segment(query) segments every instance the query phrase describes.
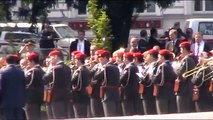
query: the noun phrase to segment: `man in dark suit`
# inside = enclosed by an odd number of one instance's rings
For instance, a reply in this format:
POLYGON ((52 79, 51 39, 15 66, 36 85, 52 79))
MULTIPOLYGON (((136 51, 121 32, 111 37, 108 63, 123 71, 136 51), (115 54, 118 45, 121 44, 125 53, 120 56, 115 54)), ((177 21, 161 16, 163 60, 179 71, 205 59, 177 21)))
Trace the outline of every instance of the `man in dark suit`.
POLYGON ((41 56, 43 61, 48 55, 50 51, 54 48, 55 48, 54 41, 55 36, 56 38, 55 34, 53 34, 52 28, 53 27, 49 26, 49 24, 45 24, 41 34, 41 38, 39 42, 39 43, 41 50, 41 56))
POLYGON ((140 33, 141 38, 138 42, 138 48, 140 52, 145 52, 147 50, 148 46, 147 37, 148 37, 147 32, 146 30, 141 30, 140 33))
POLYGON ((94 79, 99 81, 101 82, 100 93, 100 97, 102 101, 104 113, 105 116, 117 116, 118 114, 119 96, 118 85, 119 87, 119 79, 120 75, 118 67, 112 63, 109 62, 109 59, 110 55, 108 51, 102 51, 98 56, 99 61, 101 64, 102 65, 101 70, 97 71, 94 76, 94 79))
POLYGON ((68 118, 68 105, 70 94, 70 85, 71 75, 71 71, 70 67, 63 63, 63 55, 61 51, 57 50, 54 50, 49 53, 50 61, 49 72, 48 70, 44 76, 43 75, 43 80, 44 84, 48 86, 51 91, 51 100, 49 101, 48 108, 48 118, 51 119, 64 119, 68 118))
POLYGON ((88 68, 84 65, 86 57, 86 55, 82 53, 77 53, 74 58, 74 62, 77 68, 74 72, 71 80, 72 92, 73 96, 72 94, 73 106, 74 110, 75 118, 85 118, 87 117, 87 113, 89 112, 87 108, 88 108, 89 104, 89 97, 86 91, 86 89, 89 83, 90 77, 90 72, 88 68))
POLYGON ((181 42, 181 40, 177 38, 177 31, 175 29, 171 29, 169 32, 169 38, 170 40, 167 44, 166 42, 166 47, 165 48, 171 52, 173 52, 174 53, 176 57, 180 54, 180 47, 179 46, 181 42))
POLYGON ((27 68, 30 68, 25 72, 26 82, 26 87, 27 91, 26 98, 26 111, 27 119, 32 120, 37 119, 41 119, 41 108, 40 110, 41 105, 43 102, 43 97, 44 87, 42 78, 45 73, 42 69, 39 64, 39 54, 32 52, 26 57, 28 61, 27 62, 27 68))
POLYGON ((77 39, 71 43, 70 48, 70 53, 74 52, 72 51, 76 51, 76 50, 81 52, 87 55, 88 58, 90 55, 90 45, 91 45, 89 41, 85 38, 85 31, 83 30, 79 30, 78 33, 78 39, 77 39))
POLYGON ((6 120, 24 120, 23 111, 22 107, 23 108, 25 104, 25 92, 26 94, 25 87, 25 76, 23 71, 19 68, 15 66, 16 60, 13 55, 9 55, 6 57, 6 61, 8 65, 3 69, 0 72, 0 83, 1 81, 0 91, 2 100, 0 105, 6 120))
POLYGON ((158 35, 157 30, 156 28, 152 28, 150 31, 150 37, 148 42, 149 48, 148 46, 148 50, 151 49, 155 46, 157 46, 161 47, 161 43, 156 39, 158 35))
POLYGON ((194 42, 191 46, 191 50, 195 56, 198 56, 196 57, 200 56, 200 54, 204 53, 202 52, 207 52, 207 53, 211 51, 212 49, 212 47, 210 45, 203 41, 203 39, 202 34, 198 32, 198 33, 195 34, 195 44, 194 42))

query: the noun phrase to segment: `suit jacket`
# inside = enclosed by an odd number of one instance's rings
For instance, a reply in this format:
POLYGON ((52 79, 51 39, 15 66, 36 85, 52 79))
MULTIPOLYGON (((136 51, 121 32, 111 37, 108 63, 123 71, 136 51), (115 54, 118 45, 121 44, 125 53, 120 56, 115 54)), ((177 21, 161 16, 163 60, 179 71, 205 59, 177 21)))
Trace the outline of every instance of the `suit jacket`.
POLYGON ((177 71, 177 76, 180 81, 180 86, 179 90, 177 94, 183 96, 187 95, 191 95, 192 85, 191 81, 192 77, 191 76, 187 78, 183 78, 182 76, 184 72, 185 74, 185 72, 193 69, 193 67, 194 69, 196 65, 194 59, 189 55, 185 56, 181 61, 181 65, 177 71))
POLYGON ((73 97, 73 102, 89 102, 89 97, 86 91, 86 87, 88 86, 90 79, 90 73, 87 67, 86 66, 82 66, 80 67, 76 70, 75 71, 72 77, 71 82, 73 97))
POLYGON ((120 75, 118 67, 112 63, 108 63, 102 68, 104 69, 95 73, 94 78, 95 79, 99 81, 101 81, 101 86, 104 86, 104 94, 103 101, 112 101, 110 100, 118 101, 119 99, 119 91, 118 93, 119 79, 120 75), (105 75, 106 73, 106 77, 105 79, 105 75))
POLYGON ((144 39, 140 39, 138 42, 138 50, 141 52, 145 52, 147 50, 148 46, 148 42, 144 39))
POLYGON ((55 47, 54 43, 54 39, 49 39, 48 36, 50 36, 54 37, 53 34, 53 32, 49 31, 43 30, 41 34, 41 38, 39 42, 40 46, 40 48, 54 48, 55 47))
POLYGON ((1 107, 4 108, 24 107, 25 103, 25 93, 26 95, 25 86, 25 76, 23 71, 19 68, 18 68, 14 65, 9 65, 4 69, 0 71, 0 75, 1 75, 0 79, 1 83, 1 88, 2 100, 1 107))
POLYGON ((135 100, 139 98, 138 87, 139 89, 139 77, 135 74, 138 72, 138 68, 137 67, 134 63, 130 63, 126 68, 124 68, 123 72, 121 74, 120 79, 120 83, 123 87, 123 91, 122 96, 121 96, 123 100, 135 100))
POLYGON ((176 78, 176 75, 172 67, 169 62, 170 61, 166 61, 164 62, 160 65, 158 66, 158 70, 154 76, 153 79, 153 83, 157 85, 158 86, 159 86, 159 93, 157 97, 160 98, 171 98, 172 95, 174 98, 173 85, 174 87, 174 82, 176 78), (164 83, 161 85, 159 85, 162 81, 164 83))
MULTIPOLYGON (((204 50, 202 51, 207 52, 208 52, 212 50, 212 46, 208 44, 205 42, 204 43, 204 50)), ((191 46, 191 50, 194 54, 195 52, 195 44, 194 42, 191 46)))
POLYGON ((26 90, 27 88, 26 101, 28 103, 41 103, 43 102, 43 98, 44 86, 42 78, 45 73, 39 65, 37 65, 35 66, 26 72, 25 76, 26 78, 26 87, 27 85, 26 90))
POLYGON ((175 56, 178 56, 180 53, 180 49, 179 44, 180 46, 181 40, 180 39, 176 39, 178 40, 176 41, 174 46, 173 45, 173 41, 170 41, 167 43, 165 48, 168 50, 169 50, 175 54, 175 56), (175 47, 173 49, 173 50, 170 49, 171 46, 175 47))
MULTIPOLYGON (((91 45, 89 41, 85 40, 84 41, 84 54, 86 54, 89 58, 90 54, 90 45, 91 45)), ((72 53, 72 52, 77 50, 78 39, 77 39, 71 43, 70 48, 70 53, 72 53)))
POLYGON ((147 48, 150 49, 154 47, 156 45, 160 47, 161 47, 161 43, 155 38, 151 36, 150 37, 148 43, 149 47, 147 48))
POLYGON ((70 97, 70 85, 71 75, 71 71, 70 67, 66 65, 62 62, 58 63, 57 64, 50 72, 45 74, 43 77, 43 81, 45 85, 49 85, 54 80, 53 86, 52 89, 52 100, 53 102, 60 101, 68 101, 70 97), (55 74, 55 77, 53 78, 54 75, 52 74, 55 74))

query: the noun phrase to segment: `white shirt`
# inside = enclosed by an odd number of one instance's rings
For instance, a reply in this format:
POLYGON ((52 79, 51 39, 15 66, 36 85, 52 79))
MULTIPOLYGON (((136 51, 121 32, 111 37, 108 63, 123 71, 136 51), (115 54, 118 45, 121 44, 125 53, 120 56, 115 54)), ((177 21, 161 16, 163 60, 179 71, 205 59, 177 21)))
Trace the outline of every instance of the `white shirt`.
POLYGON ((83 53, 84 53, 84 40, 78 40, 77 46, 77 50, 83 53))
POLYGON ((195 47, 194 52, 195 56, 199 56, 204 50, 204 41, 201 41, 199 44, 200 44, 198 48, 198 46, 198 42, 195 43, 195 47), (199 51, 198 49, 199 47, 199 51))

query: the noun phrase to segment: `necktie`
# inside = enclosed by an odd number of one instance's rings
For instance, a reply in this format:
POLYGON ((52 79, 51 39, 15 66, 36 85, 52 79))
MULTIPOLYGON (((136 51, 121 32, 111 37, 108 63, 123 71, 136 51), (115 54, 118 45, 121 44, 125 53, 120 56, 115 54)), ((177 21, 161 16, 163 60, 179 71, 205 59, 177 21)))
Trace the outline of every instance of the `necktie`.
POLYGON ((197 43, 197 56, 199 56, 200 43, 197 43))
POLYGON ((173 39, 173 45, 172 52, 174 52, 175 46, 175 41, 173 39))

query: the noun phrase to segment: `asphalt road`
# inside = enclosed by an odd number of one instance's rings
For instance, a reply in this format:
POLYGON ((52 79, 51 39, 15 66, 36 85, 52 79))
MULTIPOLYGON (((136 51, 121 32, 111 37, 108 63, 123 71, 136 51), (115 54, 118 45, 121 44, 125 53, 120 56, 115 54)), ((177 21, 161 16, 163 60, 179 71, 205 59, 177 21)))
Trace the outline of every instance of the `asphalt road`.
MULTIPOLYGON (((152 119, 156 119, 154 120, 159 119, 185 119, 183 120, 188 119, 198 119, 213 120, 213 110, 212 112, 208 112, 192 113, 176 114, 172 114, 156 115, 139 115, 129 116, 113 117, 108 117, 92 118, 82 118, 77 120, 95 119, 102 119, 106 120, 111 119, 120 119, 118 120, 127 119, 147 119, 145 120, 152 119)), ((72 120, 70 119, 65 119, 68 120, 72 120)))

